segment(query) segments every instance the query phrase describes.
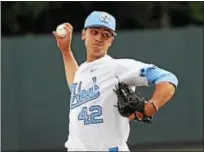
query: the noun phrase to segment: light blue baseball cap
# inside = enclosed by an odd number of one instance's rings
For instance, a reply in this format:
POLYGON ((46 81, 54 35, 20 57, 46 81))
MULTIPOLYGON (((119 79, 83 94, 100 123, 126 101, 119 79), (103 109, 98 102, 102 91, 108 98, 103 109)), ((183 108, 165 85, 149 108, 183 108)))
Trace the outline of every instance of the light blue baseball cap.
POLYGON ((116 35, 116 21, 114 17, 108 13, 107 12, 99 11, 93 11, 86 19, 85 21, 84 28, 97 27, 104 27, 109 29, 114 33, 112 34, 116 35))

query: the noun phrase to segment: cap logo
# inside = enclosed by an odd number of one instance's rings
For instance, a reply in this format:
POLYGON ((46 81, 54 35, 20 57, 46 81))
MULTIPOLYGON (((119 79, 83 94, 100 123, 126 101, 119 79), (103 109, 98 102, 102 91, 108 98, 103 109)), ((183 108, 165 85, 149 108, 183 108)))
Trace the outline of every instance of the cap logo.
POLYGON ((100 20, 103 22, 109 23, 111 19, 110 20, 110 15, 103 13, 105 14, 100 15, 100 20))

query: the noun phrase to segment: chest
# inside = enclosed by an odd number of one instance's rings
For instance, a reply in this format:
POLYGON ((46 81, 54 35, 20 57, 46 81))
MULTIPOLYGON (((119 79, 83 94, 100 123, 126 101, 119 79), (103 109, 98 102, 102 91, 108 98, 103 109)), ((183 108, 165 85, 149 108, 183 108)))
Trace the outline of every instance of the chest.
POLYGON ((113 88, 113 87, 118 81, 112 69, 109 67, 105 65, 100 65, 102 66, 92 67, 88 67, 80 72, 78 72, 75 76, 74 82, 72 86, 71 87, 71 101, 70 108, 72 109, 77 107, 88 102, 95 100, 101 100, 102 97, 107 95, 113 88))

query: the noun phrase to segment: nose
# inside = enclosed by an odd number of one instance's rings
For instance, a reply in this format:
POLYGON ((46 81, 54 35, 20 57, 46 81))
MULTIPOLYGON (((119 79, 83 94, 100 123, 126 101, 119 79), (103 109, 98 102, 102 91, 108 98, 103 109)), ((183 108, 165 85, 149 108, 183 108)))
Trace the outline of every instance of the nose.
POLYGON ((96 40, 100 42, 102 41, 102 37, 101 34, 97 34, 95 37, 95 41, 96 40))

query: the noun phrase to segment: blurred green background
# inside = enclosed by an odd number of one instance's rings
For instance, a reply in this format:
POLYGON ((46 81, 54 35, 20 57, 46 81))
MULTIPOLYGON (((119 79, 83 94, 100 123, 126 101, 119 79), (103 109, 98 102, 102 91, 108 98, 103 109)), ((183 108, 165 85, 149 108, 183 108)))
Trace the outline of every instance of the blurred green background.
MULTIPOLYGON (((1 67, 2 71, 1 82, 2 91, 1 114, 2 129, 1 144, 1 150, 5 152, 8 151, 67 151, 64 147, 64 143, 67 139, 68 133, 68 126, 69 102, 70 92, 66 84, 63 61, 60 52, 57 47, 55 40, 51 33, 55 29, 57 25, 67 21, 71 21, 74 27, 74 31, 72 48, 77 61, 81 64, 85 59, 85 50, 84 43, 80 37, 80 31, 83 27, 83 23, 87 14, 94 9, 106 9, 113 12, 119 21, 118 27, 117 36, 109 54, 115 57, 131 58, 145 62, 152 63, 171 71, 176 74, 179 80, 179 85, 175 97, 163 108, 159 111, 155 117, 152 125, 143 125, 131 122, 131 133, 128 143, 132 150, 151 150, 155 149, 170 150, 174 149, 193 150, 202 150, 203 146, 203 33, 203 9, 201 9, 202 3, 191 2, 187 3, 167 3, 137 2, 133 3, 99 2, 2 2, 2 12, 1 67), (130 10, 134 10, 137 8, 138 14, 128 19, 128 15, 133 14, 130 10), (123 11, 123 15, 120 14, 121 4, 125 9, 130 8, 129 11, 123 11), (183 20, 176 20, 173 16, 180 16, 183 20), (176 15, 172 15, 176 10, 176 15), (111 9, 113 5, 115 9, 111 9), (188 16, 188 20, 184 17, 188 16)), ((145 88, 141 87, 140 90, 147 98, 151 95, 153 88, 145 88)))
POLYGON ((73 26, 75 31, 80 31, 83 27, 84 21, 87 16, 91 12, 95 10, 99 10, 106 11, 114 15, 117 21, 117 29, 123 30, 126 29, 132 30, 133 29, 138 29, 142 30, 147 29, 175 28, 177 27, 196 26, 204 25, 204 2, 200 1, 196 2, 192 1, 173 1, 169 2, 163 1, 148 1, 129 2, 105 1, 104 2, 98 1, 86 1, 80 2, 68 1, 58 1, 60 2, 48 1, 37 2, 23 1, 20 2, 16 1, 12 1, 8 2, 1 2, 1 14, 2 28, 1 32, 3 36, 29 35, 32 34, 50 34, 51 31, 55 29, 58 24, 66 22, 70 22, 73 26))

